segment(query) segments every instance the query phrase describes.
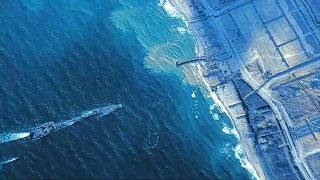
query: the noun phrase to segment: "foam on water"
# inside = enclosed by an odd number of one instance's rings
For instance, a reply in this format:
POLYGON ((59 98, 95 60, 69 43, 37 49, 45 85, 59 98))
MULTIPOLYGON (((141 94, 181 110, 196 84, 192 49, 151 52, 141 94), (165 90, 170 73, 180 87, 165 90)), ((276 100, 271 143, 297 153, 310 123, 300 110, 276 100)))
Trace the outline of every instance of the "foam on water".
POLYGON ((186 22, 186 20, 180 13, 171 3, 169 0, 160 0, 159 5, 159 6, 163 7, 171 18, 176 18, 181 19, 186 22))
POLYGON ((27 132, 22 132, 24 133, 13 133, 1 134, 0 137, 0 144, 9 142, 14 141, 28 137, 31 134, 27 132))
POLYGON ((230 130, 227 126, 224 126, 222 130, 222 132, 224 132, 226 134, 232 134, 230 130))
POLYGON ((188 32, 189 31, 185 28, 183 27, 179 27, 176 29, 179 33, 184 34, 188 32))
POLYGON ((235 154, 235 155, 241 162, 242 167, 243 167, 249 171, 251 175, 251 178, 254 179, 259 179, 259 176, 258 176, 256 171, 253 166, 248 160, 243 149, 242 148, 240 144, 238 144, 234 150, 235 154))
POLYGON ((193 91, 191 95, 193 97, 191 98, 196 98, 196 93, 193 91))
MULTIPOLYGON (((234 150, 235 154, 235 157, 240 160, 241 164, 243 168, 247 169, 254 179, 259 179, 257 175, 256 171, 245 155, 244 151, 239 143, 238 144, 234 150)), ((208 83, 203 77, 201 72, 201 68, 199 64, 197 64, 196 67, 199 76, 205 85, 209 92, 211 97, 211 99, 213 99, 215 104, 216 104, 221 108, 224 113, 228 114, 229 118, 231 119, 230 115, 229 115, 227 110, 224 106, 223 104, 215 93, 211 91, 210 85, 208 83)), ((182 21, 186 23, 186 27, 188 27, 187 21, 186 20, 180 12, 167 0, 160 0, 160 4, 167 12, 171 17, 176 18, 180 18, 182 21)), ((229 128, 225 125, 222 130, 225 134, 234 135, 238 140, 240 143, 240 138, 239 134, 235 128, 229 128)), ((211 113, 213 117, 214 121, 215 120, 219 119, 216 114, 211 113)), ((195 51, 196 55, 199 52, 197 46, 195 46, 195 51)), ((233 127, 234 125, 232 121, 233 127)), ((193 93, 192 96, 193 98, 193 93)))
POLYGON ((211 113, 214 120, 218 121, 220 119, 218 114, 210 112, 211 113))
MULTIPOLYGON (((7 91, 1 103, 9 103, 0 111, 3 122, 18 128, 22 125, 39 124, 52 120, 61 119, 98 104, 108 101, 115 101, 127 104, 123 111, 109 116, 110 121, 84 122, 36 142, 26 143, 12 143, 3 145, 2 154, 13 151, 23 157, 14 167, 0 173, 1 179, 25 177, 35 179, 63 177, 110 179, 125 179, 131 177, 150 179, 155 178, 176 178, 229 179, 239 177, 248 178, 248 174, 235 157, 230 146, 228 153, 228 160, 223 156, 215 156, 225 144, 229 143, 233 147, 236 137, 224 135, 219 129, 222 121, 213 121, 209 113, 209 106, 200 90, 187 83, 181 83, 179 68, 174 68, 176 59, 194 57, 194 42, 189 33, 182 33, 172 30, 185 25, 177 18, 171 19, 163 9, 158 6, 158 0, 143 1, 139 0, 96 1, 78 0, 65 1, 61 0, 50 1, 38 0, 45 3, 44 9, 39 11, 29 10, 16 1, 2 1, 0 22, 5 23, 14 13, 16 22, 3 27, 5 33, 0 34, 1 42, 6 42, 6 53, 0 53, 1 58, 5 59, 1 65, 1 83, 7 91), (165 72, 168 65, 172 68, 174 74, 154 74, 149 69, 160 67, 165 72), (151 54, 154 60, 146 67, 143 60, 151 54), (191 97, 192 91, 196 91, 196 100, 191 97), (35 27, 34 23, 38 23, 42 28, 35 27), (11 119, 17 119, 16 123, 11 119)), ((72 120, 62 123, 61 128, 72 125, 72 120)), ((215 108, 214 113, 220 114, 215 108)))
POLYGON ((210 105, 209 109, 211 116, 212 114, 213 119, 217 121, 220 120, 219 114, 215 113, 214 111, 216 107, 214 105, 210 105))
POLYGON ((194 46, 190 35, 183 30, 187 29, 181 19, 182 18, 174 9, 169 1, 162 1, 157 4, 152 5, 148 4, 147 7, 141 8, 141 6, 135 6, 135 8, 130 7, 127 5, 120 9, 112 12, 111 19, 113 24, 119 29, 125 32, 134 31, 138 40, 143 46, 147 52, 147 56, 144 57, 144 67, 154 73, 163 75, 164 74, 177 74, 182 70, 177 70, 175 63, 176 59, 189 58, 193 57, 193 50, 194 46), (154 10, 152 15, 146 13, 141 19, 141 13, 137 13, 140 9, 142 12, 154 10), (168 19, 168 13, 169 11, 169 16, 175 19, 168 19), (156 38, 149 38, 151 37, 158 37, 156 38), (162 7, 165 7, 167 11, 162 7), (162 21, 162 23, 156 23, 162 21))
POLYGON ((183 21, 183 25, 186 27, 178 27, 174 29, 176 31, 182 34, 189 33, 191 33, 191 31, 189 30, 187 21, 183 15, 173 6, 169 0, 160 0, 159 5, 160 6, 165 9, 165 10, 170 17, 173 18, 179 19, 183 21))
POLYGON ((16 157, 12 158, 5 160, 1 162, 0 163, 1 166, 12 162, 17 160, 18 158, 19 157, 16 157))
MULTIPOLYGON (((240 143, 241 141, 240 136, 236 129, 234 128, 229 128, 226 126, 224 126, 222 130, 225 133, 230 135, 234 135, 238 140, 239 143, 235 149, 235 154, 236 158, 240 160, 242 167, 243 167, 248 170, 251 175, 253 179, 259 179, 259 176, 258 176, 256 171, 253 166, 248 160, 240 143)), ((210 85, 208 83, 204 78, 202 75, 201 70, 201 68, 199 64, 197 64, 199 76, 201 76, 204 83, 210 92, 211 97, 214 101, 222 110, 222 112, 226 113, 228 116, 230 120, 231 118, 223 104, 215 93, 211 91, 210 85)), ((231 120, 233 127, 235 126, 232 120, 231 120)))
MULTIPOLYGON (((251 178, 254 179, 259 179, 259 176, 258 176, 256 171, 251 163, 249 162, 243 149, 241 146, 242 145, 238 143, 234 149, 233 150, 237 159, 239 159, 243 168, 247 169, 251 175, 251 178)), ((234 128, 230 128, 225 123, 222 130, 225 134, 232 135, 236 136, 239 141, 240 141, 240 137, 238 131, 234 128)))

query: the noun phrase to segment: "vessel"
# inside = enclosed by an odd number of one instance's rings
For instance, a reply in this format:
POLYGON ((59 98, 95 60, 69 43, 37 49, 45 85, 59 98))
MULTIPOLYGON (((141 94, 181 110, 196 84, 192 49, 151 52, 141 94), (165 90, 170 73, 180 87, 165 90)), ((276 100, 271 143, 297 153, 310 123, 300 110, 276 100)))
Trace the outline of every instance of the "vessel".
POLYGON ((45 123, 33 129, 30 133, 29 138, 32 139, 37 139, 47 136, 52 132, 56 130, 56 127, 55 123, 51 121, 52 122, 45 123))
POLYGON ((88 117, 97 116, 97 118, 100 118, 105 116, 117 110, 118 109, 122 108, 122 105, 120 104, 112 105, 114 104, 110 105, 100 108, 90 110, 86 111, 85 110, 82 114, 81 112, 81 118, 86 118, 88 117))

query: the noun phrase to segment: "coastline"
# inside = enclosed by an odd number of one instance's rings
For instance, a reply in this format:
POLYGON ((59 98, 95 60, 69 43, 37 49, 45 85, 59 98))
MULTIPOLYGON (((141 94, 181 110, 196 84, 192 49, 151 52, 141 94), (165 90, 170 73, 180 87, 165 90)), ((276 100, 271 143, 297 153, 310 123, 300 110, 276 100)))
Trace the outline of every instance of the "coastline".
MULTIPOLYGON (((242 165, 242 167, 246 169, 255 179, 266 179, 261 167, 257 167, 261 165, 252 162, 259 162, 259 160, 255 154, 252 153, 256 151, 252 148, 249 149, 249 147, 252 147, 252 144, 243 137, 240 134, 236 124, 235 123, 232 117, 230 112, 219 97, 215 92, 211 91, 210 86, 206 81, 204 78, 202 78, 204 83, 206 84, 207 88, 210 93, 211 97, 215 103, 216 104, 221 108, 222 112, 226 113, 232 123, 233 127, 235 128, 231 130, 227 129, 230 131, 229 134, 233 134, 239 140, 239 144, 237 145, 236 149, 234 149, 236 156, 240 161, 242 165), (239 157, 243 154, 245 154, 245 157, 239 157)), ((201 75, 200 71, 201 67, 197 67, 199 68, 199 75, 201 75)))
MULTIPOLYGON (((236 152, 242 165, 257 179, 312 179, 320 175, 315 172, 319 169, 320 160, 312 156, 315 150, 319 155, 318 129, 312 128, 319 125, 320 112, 319 101, 320 94, 313 82, 318 82, 320 71, 316 65, 320 58, 316 49, 320 46, 320 41, 312 43, 304 41, 303 32, 299 32, 299 28, 304 28, 306 24, 300 24, 300 18, 292 14, 292 10, 299 7, 298 5, 291 6, 288 2, 279 4, 274 2, 254 1, 198 1, 170 0, 170 4, 183 15, 188 28, 195 39, 197 47, 197 56, 192 59, 187 59, 177 62, 177 66, 190 64, 185 67, 199 72, 195 76, 201 80, 199 84, 207 89, 211 97, 216 103, 229 117, 234 126, 233 133, 240 141, 238 149, 245 151, 242 153, 236 152), (295 33, 295 43, 291 43, 289 34, 285 34, 276 26, 280 25, 295 33), (276 18, 275 9, 287 20, 289 24, 284 24, 281 20, 276 18), (260 8, 264 6, 274 7, 269 9, 260 8), (284 44, 278 43, 282 37, 284 44), (313 55, 309 54, 306 52, 313 52, 313 55), (293 49, 298 50, 298 54, 293 49), (194 70, 196 66, 198 70, 194 70)), ((309 22, 312 13, 305 8, 299 13, 304 21, 308 21, 308 25, 314 26, 318 23, 314 21, 309 22)), ((230 135, 229 128, 225 127, 222 131, 230 135)))
MULTIPOLYGON (((234 149, 236 157, 238 158, 241 163, 242 167, 244 168, 251 174, 252 178, 259 179, 269 179, 263 171, 260 163, 256 163, 260 161, 259 160, 256 154, 256 151, 251 143, 240 134, 236 124, 233 117, 228 108, 223 102, 216 92, 212 91, 208 82, 204 77, 202 73, 203 68, 198 63, 196 66, 198 75, 204 84, 209 93, 211 98, 217 106, 221 108, 221 111, 225 113, 229 118, 233 125, 235 129, 230 130, 229 134, 233 134, 239 141, 239 143, 235 149, 234 149)), ((189 17, 186 13, 182 12, 180 8, 178 8, 179 4, 176 0, 167 0, 179 13, 183 17, 186 24, 188 28, 191 32, 195 40, 196 44, 196 57, 200 57, 205 55, 205 48, 201 44, 201 42, 204 42, 203 37, 195 31, 191 30, 198 27, 187 21, 187 19, 192 19, 192 17, 189 17)))

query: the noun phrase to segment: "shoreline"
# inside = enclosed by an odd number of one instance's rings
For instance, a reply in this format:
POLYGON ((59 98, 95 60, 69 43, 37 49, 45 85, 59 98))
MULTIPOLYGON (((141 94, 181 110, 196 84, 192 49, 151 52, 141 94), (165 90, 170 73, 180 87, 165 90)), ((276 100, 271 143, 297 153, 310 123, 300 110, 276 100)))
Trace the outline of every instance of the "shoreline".
MULTIPOLYGON (((206 80, 202 74, 202 68, 198 63, 197 65, 198 75, 205 85, 209 93, 211 98, 217 106, 221 108, 221 111, 225 113, 229 118, 231 122, 234 127, 235 131, 231 130, 230 134, 233 134, 237 138, 239 142, 237 146, 234 150, 236 158, 238 158, 243 168, 245 168, 253 178, 258 179, 266 179, 266 174, 262 171, 262 167, 256 167, 261 165, 260 164, 252 163, 252 161, 259 161, 256 156, 254 152, 250 152, 248 146, 251 146, 240 134, 236 124, 232 116, 232 114, 224 104, 221 99, 216 92, 212 91, 209 84, 206 80), (245 157, 239 157, 243 155, 244 153, 245 157)), ((179 3, 175 0, 167 0, 183 17, 188 29, 191 33, 195 40, 196 44, 196 57, 202 57, 205 53, 205 48, 201 46, 201 42, 204 41, 202 36, 193 31, 192 29, 197 27, 190 22, 186 19, 192 19, 189 17, 177 7, 179 3)), ((251 148, 251 150, 256 151, 255 149, 251 148)))
MULTIPOLYGON (((238 145, 245 155, 244 159, 240 157, 239 158, 239 154, 242 154, 242 152, 236 152, 236 150, 234 150, 237 157, 239 159, 242 166, 244 168, 255 178, 258 179, 265 179, 265 175, 262 170, 257 170, 263 168, 258 168, 252 164, 252 157, 256 156, 250 152, 247 147, 250 146, 248 142, 245 141, 243 137, 242 138, 236 125, 234 119, 231 114, 227 107, 224 104, 220 97, 216 93, 211 90, 210 86, 201 73, 201 69, 200 65, 197 65, 198 70, 202 80, 210 94, 211 97, 215 104, 221 108, 221 111, 225 113, 229 118, 231 122, 235 129, 235 131, 230 133, 233 134, 239 140, 239 144, 238 145)), ((192 33, 197 42, 197 40, 198 36, 195 35, 191 29, 192 33)), ((197 54, 198 57, 202 56, 202 54, 197 54)), ((201 51, 205 51, 202 49, 201 47, 201 51)), ((199 50, 200 46, 199 48, 198 46, 198 52, 199 50)), ((254 160, 257 161, 259 160, 254 160)))
MULTIPOLYGON (((310 26, 315 29, 315 33, 319 33, 316 28, 319 23, 312 17, 316 14, 309 8, 320 6, 320 2, 310 2, 304 3, 300 0, 293 4, 288 1, 280 3, 273 1, 242 1, 162 0, 171 3, 172 9, 176 9, 176 14, 182 14, 186 25, 196 41, 197 50, 196 57, 178 61, 178 65, 184 65, 186 70, 192 69, 192 73, 209 99, 213 99, 216 103, 230 118, 235 128, 231 130, 237 137, 245 153, 240 156, 239 160, 248 159, 248 163, 242 163, 246 169, 253 169, 259 174, 256 178, 269 179, 312 179, 319 177, 320 159, 313 155, 315 151, 320 155, 320 147, 318 135, 320 131, 314 126, 319 126, 320 111, 319 100, 320 94, 319 87, 313 82, 319 82, 320 72, 319 67, 320 51, 318 51, 320 43, 319 37, 315 35, 311 37, 315 41, 305 41, 305 31, 300 30, 310 26), (287 29, 289 33, 284 33, 282 29, 287 29), (299 9, 298 13, 293 13, 295 9, 299 9), (262 8, 267 5, 273 8, 262 8)), ((224 128, 223 132, 229 133, 230 128, 224 128)))
MULTIPOLYGON (((256 166, 253 165, 252 160, 251 158, 256 155, 254 155, 249 153, 249 151, 246 147, 250 146, 241 136, 233 119, 231 116, 231 114, 227 108, 219 97, 215 92, 212 92, 209 85, 204 78, 202 78, 207 87, 207 89, 210 93, 211 98, 212 98, 215 104, 221 108, 221 111, 225 113, 229 118, 235 130, 236 131, 230 130, 228 129, 232 135, 236 136, 236 137, 239 142, 236 148, 237 149, 234 149, 236 157, 239 159, 242 166, 244 168, 256 179, 265 179, 265 176, 262 170, 258 170, 256 166), (245 154, 245 158, 241 158, 240 155, 244 153, 245 154)), ((201 69, 200 68, 202 67, 198 67, 199 69, 198 68, 199 72, 201 69)), ((201 73, 198 74, 201 75, 201 73)))

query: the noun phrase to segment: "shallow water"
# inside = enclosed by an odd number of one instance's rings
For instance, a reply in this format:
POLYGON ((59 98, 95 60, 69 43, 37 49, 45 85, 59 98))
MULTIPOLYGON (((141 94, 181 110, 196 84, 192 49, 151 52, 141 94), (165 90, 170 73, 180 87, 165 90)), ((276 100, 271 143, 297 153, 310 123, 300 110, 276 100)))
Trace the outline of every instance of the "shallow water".
POLYGON ((194 56, 194 42, 190 34, 179 31, 184 25, 181 20, 170 18, 156 0, 140 1, 97 0, 93 1, 79 0, 57 0, 53 1, 37 0, 13 0, 2 2, 0 8, 0 99, 0 131, 4 133, 24 130, 49 121, 59 122, 64 119, 69 119, 86 110, 112 103, 120 103, 125 107, 101 120, 86 121, 62 130, 40 140, 29 142, 16 142, 0 145, 0 154, 3 159, 18 156, 18 160, 6 165, 0 170, 2 178, 48 178, 52 177, 69 178, 190 178, 249 178, 250 176, 235 156, 234 150, 238 143, 236 137, 221 130, 226 126, 232 127, 225 115, 216 108, 210 109, 210 102, 202 96, 198 87, 185 83, 182 71, 174 68, 174 58, 188 58, 194 56), (213 120, 210 110, 219 115, 213 120), (196 92, 196 96, 192 97, 192 92, 196 92))

